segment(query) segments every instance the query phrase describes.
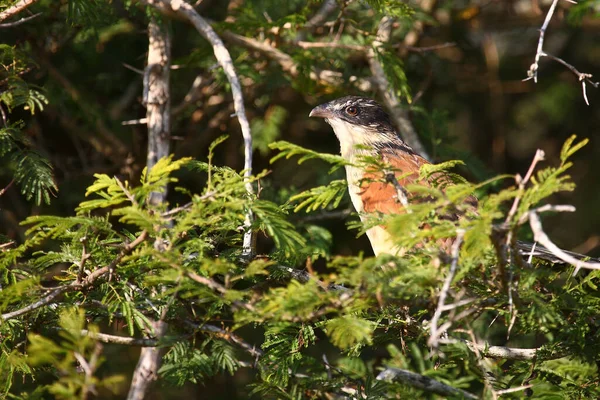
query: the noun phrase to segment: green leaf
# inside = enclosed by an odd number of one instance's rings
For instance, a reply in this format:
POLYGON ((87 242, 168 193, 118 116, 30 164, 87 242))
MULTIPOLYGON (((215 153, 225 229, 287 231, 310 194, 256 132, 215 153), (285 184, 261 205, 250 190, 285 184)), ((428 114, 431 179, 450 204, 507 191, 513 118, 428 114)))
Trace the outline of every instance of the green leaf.
POLYGON ((342 349, 347 349, 358 344, 370 344, 372 341, 372 336, 377 324, 373 322, 355 316, 347 315, 346 316, 335 318, 328 321, 326 325, 327 334, 334 345, 342 349))

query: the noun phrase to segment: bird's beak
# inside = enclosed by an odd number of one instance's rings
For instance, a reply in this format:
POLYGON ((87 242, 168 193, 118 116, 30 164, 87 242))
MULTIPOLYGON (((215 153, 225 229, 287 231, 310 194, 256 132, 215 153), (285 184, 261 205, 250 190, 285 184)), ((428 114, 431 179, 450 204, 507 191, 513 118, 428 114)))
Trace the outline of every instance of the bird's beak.
POLYGON ((333 113, 331 111, 328 107, 328 103, 325 103, 313 108, 309 115, 309 117, 314 117, 329 118, 333 117, 333 113))

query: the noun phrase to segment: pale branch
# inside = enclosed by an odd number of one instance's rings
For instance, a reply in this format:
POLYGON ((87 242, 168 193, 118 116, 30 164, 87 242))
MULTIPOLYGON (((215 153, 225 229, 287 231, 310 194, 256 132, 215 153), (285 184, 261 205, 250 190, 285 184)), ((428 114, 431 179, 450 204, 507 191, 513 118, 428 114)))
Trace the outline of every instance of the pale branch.
POLYGON ((428 345, 434 348, 437 348, 439 338, 445 331, 449 327, 448 323, 443 326, 438 328, 438 323, 445 306, 445 301, 450 289, 450 286, 458 268, 458 263, 461 247, 465 233, 464 229, 457 229, 457 234, 451 249, 451 263, 450 268, 439 295, 438 304, 430 323, 430 336, 428 340, 428 345))
POLYGON ((213 333, 216 336, 229 342, 235 344, 240 347, 249 354, 255 358, 259 358, 263 356, 263 351, 259 347, 250 344, 246 342, 238 336, 231 332, 213 325, 205 324, 196 324, 192 323, 195 327, 197 329, 201 331, 213 333))
POLYGON ((581 268, 596 270, 600 270, 600 262, 588 262, 580 260, 567 253, 561 249, 555 244, 553 243, 544 231, 539 216, 536 211, 532 210, 528 212, 530 226, 534 235, 534 240, 542 245, 551 253, 558 258, 569 264, 576 266, 573 275, 576 275, 581 268))
POLYGON ((486 343, 476 343, 473 341, 461 341, 466 344, 468 348, 484 357, 498 359, 524 361, 537 359, 539 357, 543 355, 544 360, 556 359, 564 357, 568 355, 568 353, 564 351, 557 351, 547 355, 547 350, 540 348, 516 348, 501 346, 491 346, 486 343))
POLYGON ((90 331, 85 329, 81 330, 81 334, 89 337, 100 342, 108 344, 114 344, 131 346, 154 347, 158 346, 159 342, 157 339, 149 338, 134 338, 130 337, 113 335, 90 331))
POLYGON ((315 15, 308 20, 304 26, 304 29, 313 29, 320 26, 324 24, 328 16, 337 8, 337 4, 336 0, 325 0, 315 15))
POLYGON ((13 22, 0 24, 0 29, 9 28, 10 28, 21 25, 22 24, 40 16, 42 13, 40 12, 27 17, 21 18, 20 20, 13 22))
POLYGON ((27 306, 9 313, 2 314, 0 318, 2 322, 15 318, 42 307, 49 304, 60 295, 69 291, 80 290, 94 284, 96 280, 106 275, 118 265, 125 256, 130 254, 135 248, 147 238, 147 232, 144 230, 137 238, 123 247, 119 253, 108 266, 101 267, 79 281, 73 281, 72 283, 52 289, 50 293, 39 300, 27 306))
POLYGON ((409 146, 426 159, 431 159, 423 146, 409 117, 407 110, 400 106, 400 102, 384 72, 383 67, 378 59, 378 53, 390 39, 392 30, 393 18, 386 16, 379 23, 376 39, 373 41, 372 46, 368 53, 368 60, 371 72, 375 82, 375 86, 380 95, 392 118, 399 130, 400 135, 409 146))
MULTIPOLYGON (((582 93, 585 103, 589 105, 587 94, 586 82, 597 88, 600 86, 600 82, 595 82, 590 79, 594 76, 589 73, 583 73, 579 71, 572 65, 558 57, 546 53, 543 49, 545 33, 552 18, 559 0, 553 0, 541 27, 534 61, 529 68, 525 81, 533 79, 536 84, 537 82, 540 58, 546 57, 558 62, 566 67, 577 76, 582 85, 582 93)), ((573 4, 577 4, 574 0, 564 0, 573 4)))
MULTIPOLYGON (((223 38, 232 43, 260 53, 264 56, 278 63, 282 70, 288 73, 294 78, 299 76, 300 70, 298 65, 291 56, 284 52, 263 42, 227 31, 223 32, 223 38)), ((335 86, 341 86, 345 84, 343 74, 335 71, 325 70, 314 67, 309 71, 309 78, 314 81, 320 84, 335 86)), ((373 90, 373 85, 369 80, 353 76, 347 78, 352 84, 360 90, 367 92, 373 90)))
POLYGON ((531 178, 536 167, 539 162, 545 160, 545 154, 543 150, 537 149, 533 159, 527 172, 523 179, 518 173, 515 177, 515 180, 518 186, 518 193, 514 200, 510 210, 506 217, 505 224, 507 224, 514 218, 523 195, 527 184, 531 178))
POLYGON ((455 388, 431 378, 403 369, 392 367, 387 367, 385 370, 378 374, 376 380, 393 381, 398 381, 427 392, 438 394, 444 396, 461 396, 468 399, 478 399, 477 396, 464 390, 455 388))
POLYGON ((516 392, 528 389, 534 386, 533 384, 527 384, 529 385, 524 385, 512 388, 504 389, 495 391, 496 396, 501 396, 505 394, 516 392))
MULTIPOLYGON (((148 142, 146 166, 149 172, 159 160, 169 155, 170 149, 170 117, 171 113, 170 106, 170 81, 171 38, 166 26, 162 25, 152 17, 148 25, 148 36, 149 42, 147 64, 144 72, 143 93, 143 101, 146 108, 146 123, 148 131, 148 142)), ((151 193, 148 200, 153 205, 161 204, 166 200, 167 192, 167 186, 160 192, 151 193)))
MULTIPOLYGON (((155 347, 142 347, 139 359, 133 374, 131 385, 127 396, 127 400, 143 400, 146 396, 150 384, 158 378, 157 372, 160 365, 160 349, 155 347)), ((168 325, 162 320, 157 321, 152 321, 153 329, 152 335, 159 338, 164 336, 168 325)))
POLYGON ((14 4, 0 13, 0 22, 1 22, 10 17, 22 11, 31 5, 37 2, 39 0, 19 0, 14 4))
POLYGON ((407 213, 412 213, 412 211, 409 207, 408 197, 408 193, 404 187, 400 184, 394 173, 390 172, 385 172, 385 178, 386 182, 392 184, 396 191, 396 195, 397 199, 402 205, 407 213))
MULTIPOLYGON (((171 107, 170 90, 171 40, 168 27, 151 16, 148 26, 148 51, 147 62, 143 77, 143 103, 146 107, 146 113, 148 137, 146 168, 149 173, 160 159, 168 156, 170 152, 171 107)), ((141 350, 137 365, 134 371, 127 398, 129 400, 141 400, 145 398, 153 381, 156 379, 161 361, 161 350, 153 346, 144 346, 141 350)), ((166 334, 167 324, 163 321, 170 305, 166 305, 162 311, 162 318, 155 320, 150 320, 150 325, 144 329, 144 335, 149 339, 159 340, 166 334)), ((166 201, 168 188, 166 184, 161 190, 150 193, 147 199, 148 203, 153 206, 158 206, 166 201)), ((158 250, 163 247, 163 240, 157 237, 154 242, 154 248, 158 250)), ((117 182, 131 201, 135 201, 118 179, 117 182)))
POLYGON ((191 86, 181 103, 174 107, 172 112, 174 116, 180 113, 189 105, 197 101, 201 96, 201 89, 205 83, 205 80, 202 75, 198 75, 194 80, 191 86))
POLYGON ((529 220, 529 211, 534 211, 539 214, 545 212, 575 212, 576 208, 571 205, 558 205, 546 204, 546 205, 536 208, 530 210, 521 215, 518 221, 518 225, 521 225, 529 220))
MULTIPOLYGON (((163 12, 172 13, 184 19, 193 25, 196 29, 212 46, 215 57, 222 68, 230 84, 234 102, 234 107, 238 121, 240 125, 244 142, 244 174, 246 190, 250 196, 254 191, 250 178, 252 174, 252 138, 249 121, 246 115, 241 85, 235 70, 234 65, 229 52, 220 38, 208 22, 197 13, 193 6, 182 0, 142 0, 146 3, 154 7, 163 12)), ((253 244, 253 233, 251 228, 253 217, 250 210, 246 210, 244 225, 245 232, 243 239, 243 255, 245 259, 250 259, 254 253, 253 244)))

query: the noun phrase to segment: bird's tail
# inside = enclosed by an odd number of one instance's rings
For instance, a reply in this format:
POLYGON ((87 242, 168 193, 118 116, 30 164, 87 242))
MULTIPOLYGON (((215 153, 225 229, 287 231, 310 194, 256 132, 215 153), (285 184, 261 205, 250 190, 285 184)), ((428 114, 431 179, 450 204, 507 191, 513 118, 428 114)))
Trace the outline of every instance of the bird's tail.
MULTIPOLYGON (((523 257, 527 258, 531 256, 548 261, 554 263, 566 263, 547 249, 539 244, 527 243, 528 242, 517 241, 517 248, 523 257)), ((565 250, 561 250, 565 253, 579 260, 593 262, 600 262, 600 259, 577 253, 565 250)))

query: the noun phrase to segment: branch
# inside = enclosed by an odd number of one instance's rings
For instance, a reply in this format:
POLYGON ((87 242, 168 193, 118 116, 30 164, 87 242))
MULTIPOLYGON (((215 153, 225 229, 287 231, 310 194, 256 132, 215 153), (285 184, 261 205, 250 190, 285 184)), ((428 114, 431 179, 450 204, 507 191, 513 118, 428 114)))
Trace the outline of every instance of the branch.
POLYGON ((444 329, 438 329, 438 322, 445 307, 445 301, 452 281, 457 271, 459 255, 465 232, 463 229, 458 229, 456 238, 452 246, 451 254, 452 259, 449 271, 439 296, 437 307, 430 323, 430 337, 428 340, 428 345, 432 347, 437 348, 438 341, 439 337, 449 326, 444 329))
POLYGON ((396 196, 398 200, 402 205, 407 214, 412 212, 409 207, 408 197, 408 193, 405 188, 401 185, 396 177, 393 173, 389 172, 385 172, 385 178, 386 182, 392 184, 396 191, 396 196))
MULTIPOLYGON (((551 20, 559 0, 553 0, 553 1, 546 15, 545 19, 541 28, 536 52, 534 61, 527 72, 528 77, 524 81, 532 79, 537 83, 540 57, 547 57, 558 62, 566 67, 577 76, 582 85, 582 92, 584 100, 589 107, 589 101, 587 95, 586 81, 596 88, 600 85, 600 82, 595 82, 590 79, 594 76, 588 73, 583 73, 579 71, 573 66, 560 58, 544 52, 543 48, 545 33, 551 20)), ((574 0, 565 0, 571 3, 577 4, 574 0)))
POLYGON ((407 110, 402 108, 398 99, 393 90, 392 86, 385 75, 383 68, 376 55, 379 50, 390 39, 393 21, 392 17, 384 16, 380 22, 377 35, 368 54, 368 59, 371 72, 374 78, 376 87, 399 130, 400 134, 407 144, 423 157, 430 160, 430 158, 421 142, 409 117, 407 110))
POLYGON ((100 342, 108 344, 115 344, 133 346, 153 347, 158 346, 159 342, 157 339, 145 338, 135 338, 113 335, 96 332, 88 331, 90 330, 82 329, 81 334, 89 337, 100 342))
POLYGON ((16 3, 7 9, 1 12, 0 13, 0 22, 20 12, 28 7, 38 1, 39 0, 21 0, 16 3))
POLYGON ((600 270, 600 263, 596 262, 587 262, 580 260, 565 252, 552 242, 544 231, 539 216, 535 210, 531 210, 529 213, 529 220, 531 228, 534 234, 534 240, 544 246, 548 251, 561 260, 576 267, 573 275, 577 274, 581 268, 596 270, 600 270))
MULTIPOLYGON (((163 12, 173 13, 191 23, 204 38, 209 41, 213 48, 214 54, 218 62, 223 69, 231 87, 236 115, 240 125, 244 142, 244 176, 246 183, 246 190, 251 196, 254 192, 250 179, 252 172, 252 137, 249 123, 246 115, 241 85, 237 76, 230 54, 220 38, 206 20, 201 17, 191 5, 182 0, 142 0, 147 4, 152 6, 163 12)), ((247 209, 244 224, 245 232, 243 240, 243 255, 245 259, 250 259, 254 253, 253 244, 253 234, 251 228, 253 217, 250 211, 247 209)))
POLYGON ((18 26, 35 18, 41 15, 42 13, 40 12, 27 17, 25 17, 17 21, 8 23, 0 24, 0 29, 8 28, 12 28, 13 27, 18 26))
POLYGON ((4 314, 1 315, 1 321, 3 322, 25 314, 51 303, 56 298, 60 295, 69 291, 80 290, 94 284, 96 280, 107 274, 116 267, 125 256, 130 254, 133 250, 136 247, 145 240, 147 236, 147 232, 144 230, 135 240, 124 246, 121 251, 109 265, 98 269, 79 282, 74 280, 71 284, 54 289, 47 295, 34 303, 15 311, 4 314))
POLYGON ((376 380, 395 381, 399 381, 427 392, 434 393, 444 396, 461 396, 468 399, 479 399, 476 395, 463 390, 452 387, 436 380, 413 372, 393 367, 387 367, 385 370, 378 374, 376 380))
MULTIPOLYGON (((291 56, 284 52, 265 43, 227 31, 225 31, 222 36, 227 40, 233 43, 258 52, 270 59, 277 62, 284 72, 288 72, 294 79, 300 75, 298 65, 291 56)), ((312 67, 309 73, 309 78, 314 81, 320 84, 335 86, 341 86, 345 84, 343 74, 335 71, 324 70, 314 67, 312 67)), ((370 80, 352 76, 347 79, 361 91, 370 91, 374 88, 370 80)))
MULTIPOLYGON (((473 343, 475 342, 465 340, 464 342, 473 352, 478 352, 483 356, 488 358, 523 361, 536 359, 546 351, 542 348, 514 348, 502 346, 490 346, 486 343, 473 343)), ((565 351, 558 351, 544 358, 546 360, 562 358, 568 355, 565 351)))
MULTIPOLYGON (((148 25, 148 33, 149 43, 147 63, 144 73, 143 97, 146 108, 146 121, 148 132, 148 143, 146 167, 149 172, 160 159, 169 155, 170 149, 170 86, 169 81, 170 73, 171 39, 167 28, 160 25, 153 17, 148 25)), ((157 205, 166 201, 167 191, 167 186, 163 191, 151 193, 148 200, 151 205, 157 205)))

